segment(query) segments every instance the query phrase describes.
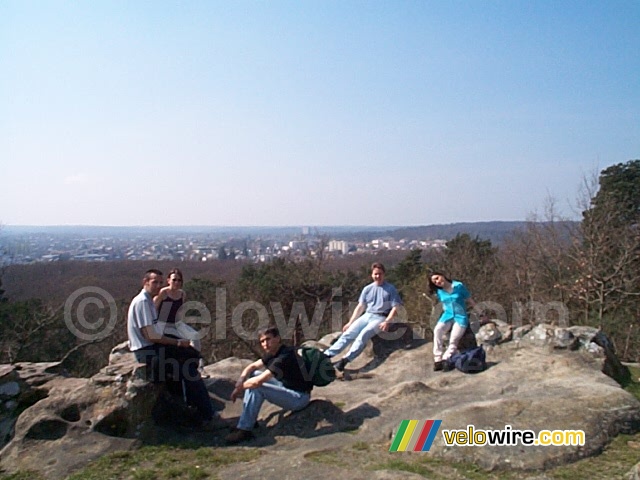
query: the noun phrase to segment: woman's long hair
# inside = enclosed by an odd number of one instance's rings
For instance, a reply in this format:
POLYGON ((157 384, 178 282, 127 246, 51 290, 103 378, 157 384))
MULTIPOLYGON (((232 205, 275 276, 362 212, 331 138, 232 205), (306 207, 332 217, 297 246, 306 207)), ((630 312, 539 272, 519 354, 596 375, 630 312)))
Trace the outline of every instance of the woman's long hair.
POLYGON ((452 283, 452 280, 445 274, 439 271, 433 271, 435 272, 431 272, 428 276, 428 285, 430 294, 434 295, 441 287, 436 286, 432 281, 432 277, 435 275, 439 275, 443 277, 450 283, 452 283))

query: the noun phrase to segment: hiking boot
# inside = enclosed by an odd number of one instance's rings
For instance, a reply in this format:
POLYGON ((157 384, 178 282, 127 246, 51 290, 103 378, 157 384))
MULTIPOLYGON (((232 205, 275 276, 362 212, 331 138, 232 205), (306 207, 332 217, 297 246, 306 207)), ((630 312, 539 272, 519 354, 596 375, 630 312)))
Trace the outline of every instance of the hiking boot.
POLYGON ((335 363, 334 365, 335 369, 339 371, 339 372, 343 372, 349 360, 345 358, 342 358, 342 359, 335 363))
POLYGON ((433 371, 442 371, 443 369, 443 361, 436 361, 435 363, 434 361, 433 371))
POLYGON ((236 444, 253 439, 254 437, 253 433, 250 431, 240 429, 239 428, 225 437, 226 442, 231 445, 236 444))

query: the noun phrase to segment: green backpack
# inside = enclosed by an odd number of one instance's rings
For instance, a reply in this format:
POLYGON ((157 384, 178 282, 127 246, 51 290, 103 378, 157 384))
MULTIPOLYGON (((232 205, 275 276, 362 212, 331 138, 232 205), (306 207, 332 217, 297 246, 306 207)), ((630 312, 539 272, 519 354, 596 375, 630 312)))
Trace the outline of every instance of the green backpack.
POLYGON ((326 386, 335 380, 336 376, 336 372, 329 358, 320 350, 314 347, 308 347, 304 346, 297 350, 304 363, 303 370, 303 375, 312 382, 314 386, 326 386))

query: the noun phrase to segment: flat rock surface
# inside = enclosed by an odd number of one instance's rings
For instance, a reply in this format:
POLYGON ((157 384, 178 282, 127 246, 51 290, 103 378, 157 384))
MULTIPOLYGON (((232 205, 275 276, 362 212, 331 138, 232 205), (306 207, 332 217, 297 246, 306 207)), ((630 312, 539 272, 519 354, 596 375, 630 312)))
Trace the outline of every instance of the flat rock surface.
MULTIPOLYGON (((366 472, 356 463, 360 452, 370 458, 400 459, 407 455, 427 455, 453 462, 471 462, 487 470, 499 468, 537 471, 599 453, 617 434, 640 431, 640 403, 602 371, 602 360, 586 352, 553 349, 547 346, 524 345, 511 342, 487 348, 488 370, 474 375, 457 372, 433 372, 431 344, 418 340, 379 356, 371 346, 345 370, 344 376, 328 386, 314 388, 311 405, 299 412, 286 412, 266 402, 261 412, 255 440, 231 448, 223 442, 228 429, 211 432, 174 430, 150 425, 149 416, 154 393, 127 352, 115 351, 109 366, 90 379, 65 378, 56 364, 24 364, 9 368, 1 365, 0 383, 15 382, 40 396, 19 417, 11 440, 0 453, 0 466, 9 470, 35 468, 56 480, 110 451, 131 449, 142 443, 188 442, 220 449, 258 449, 261 454, 256 460, 221 467, 216 473, 219 479, 262 478, 321 480, 326 478, 375 479, 413 478, 411 473, 383 470, 366 472), (554 447, 530 446, 445 446, 441 430, 467 430, 468 426, 486 430, 521 429, 536 432, 543 430, 584 430, 586 445, 554 447), (430 452, 387 452, 401 421, 410 420, 443 420, 430 452)), ((229 401, 234 383, 249 359, 230 358, 206 367, 206 383, 216 410, 231 426, 236 423, 243 404, 229 401)))
MULTIPOLYGON (((583 446, 550 447, 534 446, 484 446, 446 447, 440 431, 430 452, 413 455, 434 455, 453 461, 473 462, 487 469, 498 468, 536 470, 573 461, 599 452, 619 432, 636 432, 640 427, 640 403, 613 380, 599 371, 600 363, 584 352, 556 351, 538 347, 517 348, 514 344, 499 345, 488 352, 489 369, 474 376, 457 372, 432 372, 431 344, 423 344, 411 349, 395 351, 384 361, 370 370, 371 357, 362 356, 347 368, 343 379, 313 391, 311 405, 301 412, 284 414, 276 407, 264 403, 256 439, 244 445, 267 449, 269 453, 248 464, 230 466, 218 473, 220 478, 259 478, 258 471, 269 472, 268 478, 326 478, 334 472, 344 478, 345 468, 313 462, 308 457, 315 452, 344 449, 354 445, 371 445, 386 453, 401 421, 405 419, 441 419, 443 429, 467 429, 470 424, 477 429, 503 430, 509 424, 513 429, 532 430, 584 430, 587 443, 583 446)), ((216 392, 216 385, 230 385, 240 372, 243 362, 230 359, 225 364, 211 367, 211 391, 216 392)), ((240 412, 238 403, 228 405, 221 413, 224 418, 235 421, 240 412)), ((349 478, 360 478, 360 473, 348 470, 349 478)), ((219 399, 224 402, 224 391, 219 399)))

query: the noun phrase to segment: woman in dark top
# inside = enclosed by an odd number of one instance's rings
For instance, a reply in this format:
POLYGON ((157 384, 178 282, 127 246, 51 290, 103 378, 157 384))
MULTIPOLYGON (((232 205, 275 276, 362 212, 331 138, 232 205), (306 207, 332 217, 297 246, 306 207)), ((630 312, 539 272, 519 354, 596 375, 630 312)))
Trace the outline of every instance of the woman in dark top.
POLYGON ((167 278, 168 286, 162 288, 158 294, 154 298, 154 302, 159 316, 158 321, 175 324, 177 313, 186 300, 186 293, 182 290, 183 280, 182 272, 177 268, 173 268, 169 273, 167 278))
MULTIPOLYGON (((168 336, 189 340, 192 347, 201 353, 201 344, 198 333, 200 333, 185 323, 184 323, 178 314, 181 308, 186 302, 186 294, 182 288, 183 282, 183 275, 180 269, 174 267, 169 273, 167 277, 168 286, 162 288, 158 294, 153 298, 158 314, 158 322, 164 323, 164 333, 168 336)), ((200 357, 199 368, 200 373, 204 378, 208 378, 204 373, 204 361, 200 357)))

